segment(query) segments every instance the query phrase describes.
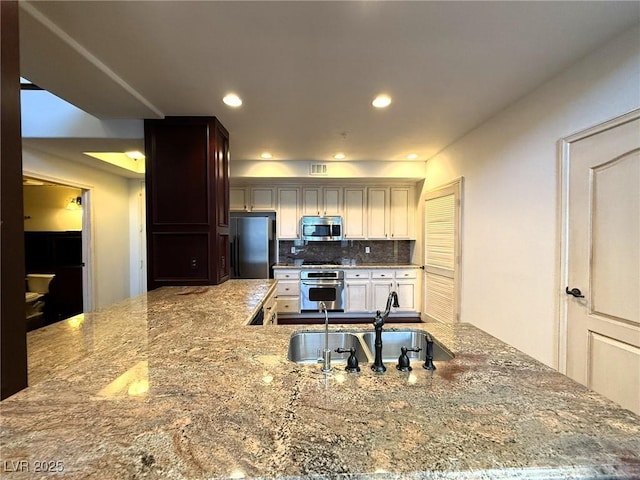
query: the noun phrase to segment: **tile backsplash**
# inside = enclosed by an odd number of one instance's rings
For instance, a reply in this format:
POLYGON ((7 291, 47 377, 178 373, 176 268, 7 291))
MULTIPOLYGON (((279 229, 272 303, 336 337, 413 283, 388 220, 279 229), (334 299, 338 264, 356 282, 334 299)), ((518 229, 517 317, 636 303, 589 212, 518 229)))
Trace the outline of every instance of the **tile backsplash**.
POLYGON ((345 264, 353 261, 357 264, 388 264, 392 263, 405 264, 410 263, 412 250, 414 242, 409 240, 376 241, 354 240, 319 242, 308 242, 302 245, 300 241, 281 241, 279 243, 279 263, 294 263, 298 261, 311 261, 336 262, 345 264), (370 253, 365 253, 366 247, 370 248, 370 253), (295 254, 291 252, 293 246, 296 250, 295 254))

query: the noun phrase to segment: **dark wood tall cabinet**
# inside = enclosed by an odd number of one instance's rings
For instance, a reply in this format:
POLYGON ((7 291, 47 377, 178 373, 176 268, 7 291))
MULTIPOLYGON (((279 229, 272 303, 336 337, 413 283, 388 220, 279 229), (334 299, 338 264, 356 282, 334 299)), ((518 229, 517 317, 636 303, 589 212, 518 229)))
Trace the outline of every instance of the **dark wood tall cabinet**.
POLYGON ((221 283, 229 279, 229 136, 227 131, 215 117, 167 117, 161 120, 145 120, 146 179, 148 284, 148 290, 168 285, 209 285, 221 283))

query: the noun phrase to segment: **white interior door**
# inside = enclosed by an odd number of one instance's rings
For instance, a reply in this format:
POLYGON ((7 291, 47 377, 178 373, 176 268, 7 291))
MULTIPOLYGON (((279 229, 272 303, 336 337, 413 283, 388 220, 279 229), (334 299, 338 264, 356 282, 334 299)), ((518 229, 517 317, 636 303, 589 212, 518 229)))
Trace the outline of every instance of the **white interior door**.
POLYGON ((568 139, 565 145, 565 166, 568 173, 568 214, 566 226, 566 283, 565 290, 566 310, 566 375, 604 395, 625 408, 640 414, 640 120, 640 111, 615 121, 568 139))
POLYGON ((423 278, 424 282, 423 315, 426 319, 450 323, 459 321, 460 277, 460 262, 461 254, 460 231, 462 178, 451 184, 427 193, 425 197, 424 266, 423 278))

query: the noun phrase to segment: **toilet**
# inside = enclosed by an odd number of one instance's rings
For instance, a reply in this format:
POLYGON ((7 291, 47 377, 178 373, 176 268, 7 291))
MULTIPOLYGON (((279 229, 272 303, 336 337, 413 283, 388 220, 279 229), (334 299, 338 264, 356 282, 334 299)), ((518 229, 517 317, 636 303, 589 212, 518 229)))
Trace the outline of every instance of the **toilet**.
POLYGON ((25 292, 26 312, 26 317, 27 319, 43 315, 44 299, 44 295, 49 292, 49 285, 51 281, 55 276, 54 274, 29 274, 26 276, 27 284, 27 291, 25 292))

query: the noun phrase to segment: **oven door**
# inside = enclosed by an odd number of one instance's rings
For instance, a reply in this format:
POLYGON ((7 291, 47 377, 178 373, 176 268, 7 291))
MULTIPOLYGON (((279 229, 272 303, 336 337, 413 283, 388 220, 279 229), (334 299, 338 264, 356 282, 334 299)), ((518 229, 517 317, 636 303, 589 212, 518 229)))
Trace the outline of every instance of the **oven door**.
POLYGON ((319 302, 324 302, 328 311, 333 311, 344 312, 344 282, 341 280, 302 280, 300 292, 301 296, 301 311, 319 311, 319 302))

